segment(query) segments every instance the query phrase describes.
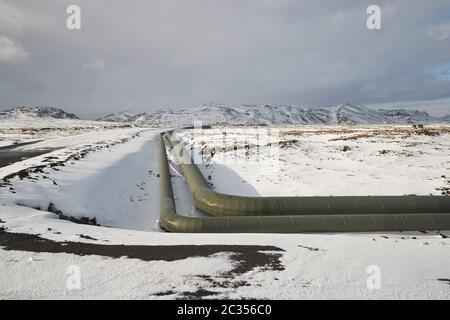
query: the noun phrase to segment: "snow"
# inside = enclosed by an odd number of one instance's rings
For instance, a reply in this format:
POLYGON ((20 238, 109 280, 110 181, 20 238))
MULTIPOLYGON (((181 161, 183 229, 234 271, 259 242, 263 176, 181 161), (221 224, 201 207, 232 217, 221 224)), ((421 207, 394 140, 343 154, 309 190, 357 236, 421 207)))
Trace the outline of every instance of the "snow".
POLYGON ((427 298, 450 299, 450 291, 447 283, 437 280, 449 278, 450 241, 436 234, 379 234, 297 235, 195 234, 171 234, 118 229, 80 225, 50 218, 43 212, 25 208, 10 207, 2 210, 2 217, 13 232, 41 233, 43 237, 63 241, 96 242, 82 239, 77 234, 88 235, 107 245, 119 244, 162 245, 202 245, 206 244, 275 245, 284 250, 280 259, 285 271, 254 269, 231 280, 237 287, 218 287, 205 280, 206 275, 220 282, 230 281, 223 276, 234 264, 226 253, 205 257, 194 257, 173 261, 145 261, 124 258, 116 259, 99 256, 80 256, 62 253, 56 254, 0 250, 1 271, 0 282, 0 297, 5 298, 36 298, 40 299, 59 298, 67 299, 90 298, 108 299, 113 298, 179 298, 183 292, 194 292, 199 289, 217 292, 211 297, 235 299, 250 298, 273 299, 370 299, 374 298, 393 299, 422 299, 427 298), (81 269, 81 290, 70 290, 65 286, 68 279, 67 268, 74 265, 81 269), (369 266, 379 266, 381 279, 380 289, 368 289, 367 284, 369 266), (249 286, 238 286, 239 281, 247 281, 249 286), (163 296, 156 296, 162 292, 170 292, 163 296), (20 214, 22 219, 13 218, 20 214))
POLYGON ((76 115, 66 112, 62 109, 51 107, 27 106, 23 106, 21 107, 16 107, 8 110, 0 111, 0 119, 4 120, 7 119, 17 119, 22 120, 43 118, 56 119, 79 119, 76 115))
MULTIPOLYGON (((39 131, 35 134, 45 141, 20 147, 24 150, 35 148, 59 148, 51 153, 28 159, 0 169, 1 176, 29 167, 63 161, 69 156, 87 152, 80 160, 67 160, 63 166, 45 167, 42 173, 31 173, 32 179, 15 177, 0 189, 0 227, 11 233, 22 233, 35 235, 69 246, 72 242, 108 246, 166 246, 166 256, 185 250, 174 246, 230 245, 245 246, 272 246, 278 250, 256 251, 278 263, 281 268, 274 268, 269 265, 251 267, 243 273, 236 272, 236 266, 249 263, 242 254, 224 249, 206 256, 194 255, 171 260, 162 258, 150 260, 94 254, 54 253, 0 248, 0 298, 75 299, 97 298, 164 299, 186 298, 206 291, 205 298, 310 299, 370 299, 374 298, 395 299, 450 298, 449 283, 450 243, 448 231, 428 232, 361 234, 174 234, 162 232, 157 226, 159 190, 158 165, 158 133, 165 129, 145 128, 104 127, 101 123, 82 131, 71 130, 63 120, 53 122, 53 130, 39 131), (46 211, 50 202, 65 214, 80 217, 95 217, 101 226, 84 225, 58 219, 57 215, 46 211), (67 284, 72 266, 80 269, 80 289, 69 288, 67 284), (367 287, 372 265, 380 270, 380 289, 367 287)), ((391 132, 392 127, 379 127, 390 134, 373 135, 374 126, 345 127, 309 126, 300 128, 279 127, 282 140, 299 140, 290 146, 278 149, 281 161, 278 171, 262 176, 261 168, 270 168, 274 165, 268 148, 262 148, 263 165, 236 163, 222 164, 211 161, 201 169, 211 177, 216 190, 252 194, 331 194, 436 193, 435 187, 447 185, 441 175, 449 175, 449 133, 432 136, 391 132), (352 140, 338 140, 366 133, 373 136, 352 140), (351 151, 341 152, 344 145, 350 146, 351 151), (379 150, 392 150, 380 156, 379 150), (403 155, 405 149, 413 156, 403 155)), ((171 171, 179 214, 197 215, 177 165, 171 162, 171 171)), ((208 148, 219 143, 219 130, 208 131, 208 148)), ((234 129, 242 145, 244 128, 234 129)), ((181 131, 179 135, 189 141, 191 131, 181 131)), ((235 157, 245 159, 245 150, 239 149, 235 157)), ((252 149, 247 158, 254 157, 252 149)))
POLYGON ((450 126, 431 126, 426 129, 438 135, 428 135, 405 126, 386 126, 382 128, 373 125, 361 127, 328 127, 324 126, 288 127, 278 128, 270 147, 265 146, 260 140, 258 148, 257 133, 260 137, 265 133, 264 128, 257 130, 248 128, 204 130, 202 135, 194 136, 194 130, 185 130, 179 134, 184 141, 195 146, 198 154, 204 146, 204 157, 199 160, 204 177, 210 177, 216 191, 230 194, 254 196, 300 196, 413 195, 440 195, 445 189, 450 187, 450 126), (224 133, 227 132, 227 151, 223 153, 224 133), (252 146, 247 153, 243 147, 243 140, 252 146), (278 146, 279 141, 289 143, 285 146, 278 146), (235 143, 239 146, 238 150, 232 150, 235 143), (215 155, 211 158, 211 152, 214 148, 215 155))
POLYGON ((429 116, 425 111, 419 111, 403 109, 383 110, 385 109, 376 110, 361 106, 357 106, 347 103, 326 107, 307 107, 295 105, 226 105, 212 102, 199 106, 184 108, 166 108, 150 113, 137 114, 128 112, 123 112, 108 115, 99 119, 106 121, 115 121, 139 124, 186 126, 193 126, 193 119, 200 121, 204 124, 249 125, 308 124, 376 124, 389 123, 393 124, 404 123, 421 123, 446 121, 445 117, 441 119, 429 116))
POLYGON ((103 117, 98 120, 102 121, 119 122, 131 122, 136 121, 137 118, 143 114, 141 114, 136 113, 127 111, 123 111, 115 114, 110 114, 103 117))
POLYGON ((145 230, 158 229, 157 221, 159 214, 158 181, 156 177, 158 153, 157 142, 154 138, 159 131, 138 129, 123 129, 121 130, 109 130, 47 140, 17 148, 23 150, 34 148, 61 148, 56 151, 0 168, 0 175, 4 176, 24 168, 48 163, 47 158, 51 157, 50 163, 55 163, 80 150, 90 149, 94 146, 108 146, 105 152, 95 152, 89 156, 89 160, 72 161, 66 165, 59 167, 55 171, 49 168, 39 175, 35 175, 40 181, 26 179, 15 181, 14 186, 14 193, 9 193, 5 198, 17 204, 47 209, 51 203, 66 215, 78 218, 84 217, 95 218, 100 225, 122 228, 145 230), (126 138, 132 141, 109 147, 111 143, 126 138), (136 134, 140 135, 133 138, 136 134))
POLYGON ((128 128, 132 126, 128 124, 94 121, 67 119, 55 119, 47 117, 38 118, 22 116, 20 117, 9 117, 6 119, 0 119, 0 147, 10 145, 16 142, 27 142, 53 138, 59 138, 63 136, 71 136, 83 133, 91 133, 98 132, 110 129, 123 128, 128 128))

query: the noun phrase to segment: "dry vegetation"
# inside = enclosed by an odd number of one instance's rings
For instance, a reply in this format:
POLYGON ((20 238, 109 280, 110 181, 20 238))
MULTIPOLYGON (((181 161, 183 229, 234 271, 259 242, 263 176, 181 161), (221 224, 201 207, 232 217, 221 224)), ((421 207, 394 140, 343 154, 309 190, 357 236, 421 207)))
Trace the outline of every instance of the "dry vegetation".
POLYGON ((405 139, 413 135, 417 135, 436 136, 444 134, 450 134, 450 128, 448 127, 443 126, 439 127, 422 128, 414 127, 398 127, 390 129, 371 130, 371 131, 356 134, 343 136, 330 139, 330 141, 343 141, 363 139, 367 138, 380 137, 386 139, 391 139, 398 138, 405 139))
POLYGON ((377 137, 392 139, 393 138, 406 138, 412 135, 419 135, 436 136, 444 134, 450 134, 450 126, 430 127, 426 127, 414 125, 410 127, 396 127, 390 128, 368 129, 358 128, 352 129, 346 128, 338 129, 308 130, 302 130, 298 129, 280 132, 280 134, 284 136, 298 136, 321 135, 338 135, 338 137, 332 138, 328 141, 341 141, 354 140, 377 137))

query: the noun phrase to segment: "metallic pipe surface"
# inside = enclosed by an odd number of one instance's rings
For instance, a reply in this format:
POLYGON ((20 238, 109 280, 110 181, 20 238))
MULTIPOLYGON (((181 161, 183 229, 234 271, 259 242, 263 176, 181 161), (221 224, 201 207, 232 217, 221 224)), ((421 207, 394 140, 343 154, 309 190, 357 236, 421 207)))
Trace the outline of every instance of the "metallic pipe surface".
MULTIPOLYGON (((165 132, 160 139, 161 144, 160 161, 160 206, 161 210, 160 223, 162 228, 170 232, 209 233, 308 233, 331 232, 366 232, 389 231, 450 230, 450 215, 446 209, 449 202, 441 202, 429 201, 421 205, 413 201, 402 202, 408 209, 406 213, 401 212, 401 208, 399 202, 392 203, 383 197, 372 202, 372 197, 334 197, 342 200, 341 205, 333 208, 338 208, 330 210, 330 202, 325 207, 319 202, 328 197, 310 197, 321 200, 316 202, 296 202, 306 206, 293 210, 296 214, 288 214, 284 211, 283 200, 274 205, 270 200, 279 198, 258 198, 267 201, 259 203, 270 206, 266 210, 252 204, 243 209, 239 208, 240 201, 253 197, 243 197, 220 195, 224 201, 217 205, 215 196, 204 200, 200 198, 206 194, 214 195, 214 191, 210 190, 204 178, 194 164, 181 164, 182 170, 196 205, 206 209, 199 209, 209 213, 210 208, 219 208, 220 216, 206 217, 192 217, 180 216, 176 212, 164 138, 171 138, 170 132, 165 132), (351 198, 370 198, 369 202, 352 202, 362 206, 345 213, 346 204, 355 200, 351 198), (378 211, 381 199, 384 210, 380 213, 372 213, 378 211), (272 215, 257 215, 256 212, 276 213, 272 215), (235 214, 235 210, 247 213, 240 216, 235 214), (431 212, 426 212, 427 206, 433 206, 431 212), (224 212, 230 212, 232 215, 225 215, 224 212), (329 213, 321 215, 322 210, 329 213)), ((297 197, 281 197, 281 199, 288 199, 297 197)), ((340 203, 332 201, 333 205, 340 203)), ((431 196, 426 198, 440 198, 431 196)))
POLYGON ((223 194, 211 190, 207 182, 180 142, 173 137, 172 132, 164 133, 170 142, 180 162, 181 167, 196 207, 208 214, 215 216, 290 215, 309 215, 378 214, 450 214, 450 197, 444 196, 350 196, 306 197, 248 197, 223 194))

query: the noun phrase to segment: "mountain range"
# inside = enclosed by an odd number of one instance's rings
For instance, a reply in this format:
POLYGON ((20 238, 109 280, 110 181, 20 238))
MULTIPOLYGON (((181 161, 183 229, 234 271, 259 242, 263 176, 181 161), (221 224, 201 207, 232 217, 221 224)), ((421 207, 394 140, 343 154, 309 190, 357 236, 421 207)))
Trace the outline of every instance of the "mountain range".
POLYGON ((200 121, 204 124, 260 125, 287 124, 345 124, 398 123, 439 122, 442 120, 431 116, 426 112, 422 111, 400 109, 383 109, 375 110, 347 103, 335 106, 319 108, 306 108, 289 105, 244 105, 230 106, 214 103, 210 103, 201 106, 192 108, 170 109, 159 110, 151 113, 144 113, 122 112, 108 115, 97 120, 103 121, 124 122, 139 124, 164 125, 192 125, 194 121, 200 121))
MULTIPOLYGON (((196 121, 200 121, 204 124, 258 125, 291 124, 370 124, 446 122, 450 120, 450 116, 439 118, 430 116, 427 112, 403 109, 372 109, 347 103, 335 106, 316 108, 307 108, 290 105, 239 105, 231 106, 215 103, 210 103, 198 107, 188 108, 168 108, 149 113, 135 113, 126 111, 107 115, 96 120, 100 121, 121 122, 139 125, 157 125, 178 126, 191 125, 196 121)), ((0 112, 0 120, 13 119, 47 118, 64 119, 80 119, 75 115, 58 108, 48 107, 17 107, 0 112)))
POLYGON ((66 119, 81 119, 74 114, 69 113, 61 109, 52 107, 39 107, 21 106, 1 111, 0 112, 0 120, 11 119, 18 119, 43 118, 66 119))

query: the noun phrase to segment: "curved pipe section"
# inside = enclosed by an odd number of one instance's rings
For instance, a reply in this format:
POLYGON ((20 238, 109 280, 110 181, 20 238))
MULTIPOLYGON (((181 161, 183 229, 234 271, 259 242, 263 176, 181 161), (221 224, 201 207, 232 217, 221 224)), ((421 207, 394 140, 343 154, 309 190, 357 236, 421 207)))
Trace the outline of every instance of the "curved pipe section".
POLYGON ((187 217, 178 215, 176 211, 165 145, 162 136, 160 142, 161 147, 160 158, 160 224, 162 228, 170 232, 197 233, 303 233, 330 232, 360 232, 393 231, 438 230, 450 229, 450 214, 368 214, 362 215, 358 214, 328 215, 289 215, 267 216, 234 216, 212 217, 187 217))
POLYGON ((207 182, 196 165, 192 163, 192 159, 185 150, 182 144, 172 136, 171 131, 165 133, 173 148, 178 158, 195 205, 200 210, 212 216, 250 216, 259 215, 263 216, 300 215, 307 215, 378 214, 450 214, 450 197, 438 196, 354 196, 322 197, 248 197, 229 195, 218 193, 210 189, 207 182))

